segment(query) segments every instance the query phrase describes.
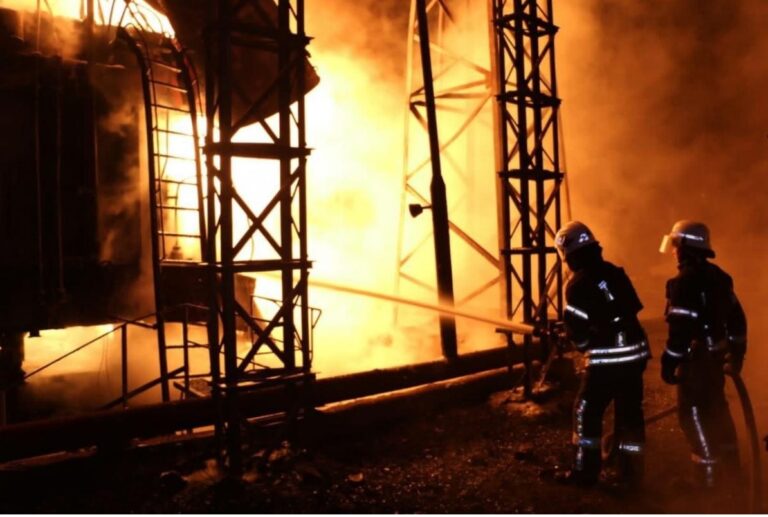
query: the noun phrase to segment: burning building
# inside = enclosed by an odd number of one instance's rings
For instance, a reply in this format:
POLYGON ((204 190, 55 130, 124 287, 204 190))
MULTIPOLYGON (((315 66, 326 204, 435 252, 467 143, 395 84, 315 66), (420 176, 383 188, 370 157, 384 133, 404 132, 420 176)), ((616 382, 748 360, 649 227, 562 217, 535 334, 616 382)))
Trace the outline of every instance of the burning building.
MULTIPOLYGON (((464 38, 456 31, 454 15, 470 18, 471 10, 450 11, 433 4, 420 24, 413 15, 409 35, 409 124, 433 120, 436 113, 470 113, 452 118, 443 152, 451 167, 476 162, 474 139, 496 120, 514 120, 500 138, 511 147, 496 149, 500 173, 481 184, 479 199, 468 196, 473 171, 445 169, 443 192, 426 193, 425 164, 437 162, 435 129, 412 134, 403 185, 373 173, 392 164, 392 147, 374 127, 388 116, 390 94, 372 104, 371 87, 382 91, 392 86, 379 78, 361 78, 353 58, 342 56, 324 63, 354 95, 343 99, 325 98, 309 60, 302 8, 285 1, 219 2, 213 1, 82 2, 82 13, 3 9, 4 100, 16 117, 5 119, 5 180, 20 187, 4 191, 7 213, 26 214, 21 224, 8 217, 4 236, 17 244, 8 258, 8 335, 81 325, 110 323, 107 334, 121 335, 121 395, 104 407, 123 406, 136 394, 158 389, 164 402, 178 392, 205 400, 235 399, 238 392, 286 385, 313 386, 316 373, 339 373, 432 360, 413 378, 391 371, 329 381, 317 400, 333 401, 506 364, 507 356, 493 325, 526 335, 525 350, 532 347, 531 324, 544 328, 561 313, 559 265, 550 242, 559 219, 560 168, 556 90, 546 77, 554 73, 553 24, 536 37, 548 38, 537 59, 498 44, 501 33, 487 39, 491 53, 476 64, 459 54, 464 38), (392 330, 392 306, 347 301, 342 310, 333 295, 313 290, 313 303, 336 321, 324 336, 323 364, 317 369, 313 335, 318 311, 309 305, 311 257, 317 257, 320 280, 364 282, 356 291, 430 309, 429 319, 392 330), (456 255, 462 271, 481 259, 486 272, 457 280, 456 303, 446 297, 444 272, 438 279, 441 306, 435 305, 434 274, 450 261, 451 244, 434 258, 423 251, 434 236, 450 233, 464 246, 456 255), (150 377, 128 384, 128 327, 154 331, 157 349, 150 377), (431 208, 436 221, 401 219, 400 238, 394 239, 392 211, 381 210, 379 198, 392 194, 392 206, 431 208), (533 74, 522 79, 540 87, 507 90, 493 103, 493 85, 506 84, 510 69, 493 68, 502 61, 513 67, 533 67, 533 74), (468 217, 469 227, 455 216, 489 210, 488 193, 499 200, 504 223, 496 232, 468 217), (484 339, 469 339, 477 329, 462 322, 449 347, 437 337, 436 312, 442 312, 441 329, 456 325, 456 315, 483 322, 484 339), (423 290, 420 294, 386 295, 395 276, 423 290), (338 140, 329 149, 310 156, 308 133, 338 140), (318 229, 325 205, 342 205, 344 220, 327 219, 327 227, 318 229), (433 69, 420 42, 432 38, 441 50, 433 69), (339 260, 340 255, 358 247, 371 262, 339 260), (311 183, 306 170, 310 161, 327 176, 311 183), (372 125, 371 134, 359 135, 361 117, 372 125), (192 355, 206 365, 200 372, 189 365, 192 355), (342 139, 328 129, 329 122, 344 129, 342 139), (397 335, 406 336, 407 347, 393 347, 397 335), (519 131, 531 122, 531 142, 519 131), (444 197, 442 215, 437 214, 436 197, 444 197), (441 341, 449 363, 439 359, 441 341), (387 254, 396 248, 401 255, 392 261, 387 254), (318 239, 306 230, 316 223, 318 239)), ((236 436, 237 406, 229 406, 223 426, 236 436)), ((512 31, 510 17, 497 30, 512 31)))
MULTIPOLYGON (((63 2, 36 11, 5 8, 0 11, 3 67, 2 104, 8 115, 3 118, 3 241, 10 243, 3 260, 4 301, 0 327, 16 344, 20 333, 114 321, 116 316, 154 313, 153 289, 159 286, 168 295, 165 304, 205 302, 200 271, 178 266, 202 261, 205 228, 198 117, 203 120, 198 73, 202 73, 205 54, 201 35, 208 2, 179 2, 152 6, 138 2, 118 6, 111 2, 97 3, 98 12, 82 19, 67 17, 67 4, 63 2), (177 41, 164 11, 172 17, 179 34, 177 41), (153 272, 152 263, 159 261, 170 266, 153 272)), ((232 113, 245 126, 277 112, 277 94, 270 89, 277 73, 277 56, 257 46, 240 48, 233 57, 234 87, 241 93, 234 98, 232 113)), ((265 2, 240 16, 264 28, 276 23, 277 13, 272 2, 265 2), (267 19, 257 18, 264 9, 267 19)), ((317 77, 307 63, 306 90, 317 84, 317 77)), ((253 283, 238 275, 239 283, 245 285, 245 306, 248 302, 253 283)))

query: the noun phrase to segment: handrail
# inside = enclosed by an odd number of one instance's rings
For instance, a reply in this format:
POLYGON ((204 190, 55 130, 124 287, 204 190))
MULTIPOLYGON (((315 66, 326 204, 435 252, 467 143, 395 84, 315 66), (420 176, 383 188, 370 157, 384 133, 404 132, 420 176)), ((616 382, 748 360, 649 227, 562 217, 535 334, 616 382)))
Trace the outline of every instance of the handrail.
MULTIPOLYGON (((123 364, 122 371, 122 392, 121 396, 100 407, 100 409, 109 409, 121 403, 125 405, 129 399, 159 384, 165 380, 169 380, 184 372, 188 376, 186 364, 142 385, 128 392, 127 385, 127 329, 131 326, 155 331, 159 330, 157 325, 143 321, 151 317, 157 317, 159 312, 153 312, 133 319, 129 319, 115 315, 109 315, 110 319, 114 320, 115 327, 108 331, 101 334, 32 371, 24 376, 22 380, 10 386, 5 390, 17 388, 30 378, 109 336, 119 331, 122 335, 121 343, 123 364)), ((166 308, 159 313, 165 313, 183 308, 210 311, 209 307, 191 303, 181 303, 166 308)), ((195 343, 192 343, 193 348, 206 346, 195 343)), ((185 340, 184 347, 189 346, 189 341, 185 340)), ((187 325, 187 320, 182 324, 187 325)))
POLYGON ((25 375, 22 380, 11 387, 16 387, 21 385, 25 381, 31 377, 43 371, 66 358, 74 354, 95 343, 126 325, 128 323, 124 323, 101 335, 70 351, 48 363, 25 375))
MULTIPOLYGON (((116 399, 100 407, 99 410, 108 410, 122 403, 125 404, 130 399, 137 395, 146 391, 151 388, 156 386, 165 380, 161 376, 138 387, 122 395, 116 399)), ((185 367, 183 366, 171 371, 167 373, 167 379, 172 379, 180 373, 184 372, 185 367)))
MULTIPOLYGON (((153 330, 157 330, 156 324, 151 324, 141 321, 150 317, 157 317, 157 312, 153 312, 134 319, 127 319, 119 316, 109 315, 111 319, 121 322, 111 330, 96 337, 42 366, 25 375, 22 380, 9 387, 14 388, 19 386, 32 376, 36 375, 70 356, 84 349, 110 335, 131 325, 141 328, 153 330)), ((206 307, 189 303, 182 303, 166 308, 162 313, 180 308, 187 307, 203 310, 210 310, 206 307)))

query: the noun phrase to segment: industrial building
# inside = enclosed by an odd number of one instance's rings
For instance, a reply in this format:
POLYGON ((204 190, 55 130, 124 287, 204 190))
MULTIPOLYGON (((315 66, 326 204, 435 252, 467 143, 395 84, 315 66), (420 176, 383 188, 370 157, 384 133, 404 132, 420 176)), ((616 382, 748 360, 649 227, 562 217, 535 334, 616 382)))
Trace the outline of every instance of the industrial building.
MULTIPOLYGON (((8 462, 88 450, 135 450, 152 443, 206 442, 223 472, 238 478, 248 469, 252 436, 331 427, 338 415, 395 396, 431 397, 441 389, 484 394, 517 387, 526 402, 569 371, 574 352, 562 332, 568 271, 557 254, 554 235, 573 216, 570 190, 603 229, 628 206, 631 233, 667 226, 672 209, 653 214, 654 192, 666 184, 640 180, 638 202, 595 172, 575 176, 582 187, 575 187, 565 163, 567 121, 561 110, 559 59, 578 55, 578 49, 559 50, 559 3, 552 0, 426 1, 349 8, 351 14, 370 9, 407 29, 396 52, 378 54, 377 68, 365 68, 393 37, 363 26, 356 33, 323 17, 331 51, 315 56, 311 14, 322 11, 303 0, 3 0, 0 5, 0 236, 4 251, 0 257, 0 461, 8 462), (397 55, 406 86, 385 75, 397 55), (601 205, 600 197, 613 191, 618 199, 601 205)), ((601 14, 586 22, 586 8, 563 2, 568 21, 606 25, 600 38, 616 29, 610 17, 636 21, 647 13, 592 5, 601 14)), ((618 124, 598 106, 594 121, 578 119, 572 127, 609 131, 618 124)), ((717 171, 707 175, 700 196, 711 196, 719 184, 717 171)), ((600 63, 579 69, 598 90, 600 63)), ((625 58, 602 40, 606 60, 625 58)), ((726 65, 702 51, 712 69, 732 70, 726 65)), ((613 229, 605 240, 619 249, 621 232, 613 229)), ((715 11, 701 15, 701 20, 733 19, 715 11)), ((606 94, 606 103, 621 107, 621 97, 606 94)), ((579 163, 598 166, 582 152, 579 163)))

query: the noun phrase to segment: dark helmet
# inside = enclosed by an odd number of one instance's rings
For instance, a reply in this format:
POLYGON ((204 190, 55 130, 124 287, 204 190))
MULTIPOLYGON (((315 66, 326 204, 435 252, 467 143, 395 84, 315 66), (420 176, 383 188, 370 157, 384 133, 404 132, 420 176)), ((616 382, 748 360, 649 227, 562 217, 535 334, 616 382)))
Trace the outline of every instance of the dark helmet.
POLYGON ((565 260, 571 253, 588 245, 598 243, 590 229, 583 223, 579 221, 572 221, 567 223, 562 227, 558 231, 555 237, 555 245, 561 259, 565 260))

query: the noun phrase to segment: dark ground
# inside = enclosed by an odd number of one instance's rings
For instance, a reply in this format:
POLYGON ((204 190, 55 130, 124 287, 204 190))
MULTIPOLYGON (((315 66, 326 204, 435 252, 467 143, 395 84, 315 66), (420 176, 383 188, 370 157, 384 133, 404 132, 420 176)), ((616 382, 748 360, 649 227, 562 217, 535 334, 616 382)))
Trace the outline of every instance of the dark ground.
MULTIPOLYGON (((688 450, 673 415, 648 426, 647 478, 644 488, 632 491, 617 485, 609 469, 598 486, 590 489, 562 486, 551 479, 555 470, 569 461, 570 420, 573 390, 557 390, 541 405, 513 402, 519 398, 511 392, 501 392, 484 399, 424 413, 420 416, 356 431, 356 434, 315 443, 296 441, 265 449, 254 448, 249 455, 249 469, 241 484, 222 482, 204 444, 147 449, 125 455, 102 454, 29 469, 7 467, 0 472, 0 512, 205 513, 554 513, 738 513, 747 511, 746 483, 736 483, 716 493, 697 488, 692 481, 688 450)), ((658 350, 646 373, 646 416, 650 416, 674 404, 673 391, 659 381, 658 350)), ((661 340, 652 338, 657 349, 661 340)), ((653 337, 659 329, 650 328, 653 337)))

